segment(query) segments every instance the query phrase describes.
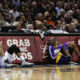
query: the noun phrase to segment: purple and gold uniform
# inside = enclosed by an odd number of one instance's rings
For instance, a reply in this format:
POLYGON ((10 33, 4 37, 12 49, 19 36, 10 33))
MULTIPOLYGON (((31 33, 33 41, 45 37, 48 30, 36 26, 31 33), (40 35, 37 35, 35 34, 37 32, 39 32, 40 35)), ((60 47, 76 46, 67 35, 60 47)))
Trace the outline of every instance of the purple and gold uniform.
POLYGON ((69 48, 68 47, 67 43, 63 43, 65 44, 53 46, 49 46, 49 54, 52 60, 56 60, 56 63, 59 64, 68 64, 70 60, 69 57, 64 56, 61 51, 62 47, 64 51, 65 50, 69 48))

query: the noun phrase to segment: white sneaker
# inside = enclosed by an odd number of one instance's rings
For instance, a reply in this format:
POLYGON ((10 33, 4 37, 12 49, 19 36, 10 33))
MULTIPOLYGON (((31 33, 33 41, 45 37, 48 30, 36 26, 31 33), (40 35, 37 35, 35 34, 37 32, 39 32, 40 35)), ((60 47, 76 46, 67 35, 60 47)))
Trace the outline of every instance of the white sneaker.
POLYGON ((13 64, 9 64, 5 63, 5 67, 9 68, 14 67, 16 66, 13 64))
POLYGON ((71 61, 70 64, 73 65, 78 65, 78 63, 76 62, 71 61))
POLYGON ((34 63, 31 63, 27 62, 24 60, 21 65, 23 66, 21 67, 29 67, 34 65, 34 63))

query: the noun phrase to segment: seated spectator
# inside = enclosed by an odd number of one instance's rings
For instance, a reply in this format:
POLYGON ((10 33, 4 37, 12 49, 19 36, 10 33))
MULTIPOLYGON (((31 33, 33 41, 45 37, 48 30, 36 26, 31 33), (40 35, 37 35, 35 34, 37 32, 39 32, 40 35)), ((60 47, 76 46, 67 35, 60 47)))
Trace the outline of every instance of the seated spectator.
POLYGON ((8 4, 6 2, 3 6, 4 10, 10 11, 8 10, 10 10, 8 4))
POLYGON ((6 13, 11 13, 12 16, 14 20, 9 21, 14 23, 16 21, 17 17, 21 17, 23 14, 25 17, 25 21, 21 20, 23 21, 19 20, 21 21, 21 25, 23 28, 23 25, 25 29, 26 27, 25 23, 26 24, 32 24, 34 27, 34 29, 43 29, 43 27, 47 29, 48 31, 49 27, 51 28, 49 29, 53 29, 50 27, 51 26, 49 25, 54 26, 56 21, 59 20, 61 20, 62 27, 63 26, 65 27, 66 24, 70 24, 71 23, 73 19, 77 19, 80 23, 80 4, 78 0, 77 1, 73 0, 68 1, 70 0, 0 0, 0 13, 2 13, 2 15, 4 18, 6 13), (45 23, 46 19, 45 21, 46 16, 50 16, 47 21, 48 29, 45 23), (38 21, 42 24, 38 26, 36 25, 36 21, 38 21), (50 19, 51 16, 51 21, 50 19), (64 20, 66 21, 63 21, 64 20))
POLYGON ((8 13, 5 13, 4 15, 5 25, 3 26, 7 26, 12 25, 13 21, 12 23, 12 15, 8 13))
POLYGON ((61 21, 61 25, 63 30, 65 29, 66 25, 65 18, 63 17, 62 16, 59 20, 61 21))
POLYGON ((4 11, 3 10, 2 4, 0 2, 0 12, 4 11))
POLYGON ((37 2, 35 1, 33 1, 31 5, 32 9, 33 7, 34 13, 33 11, 34 15, 34 16, 38 14, 39 10, 38 12, 37 2))
POLYGON ((1 28, 5 23, 5 20, 3 18, 2 13, 0 13, 0 30, 1 28))
POLYGON ((27 24, 33 24, 33 22, 32 17, 29 13, 27 17, 26 15, 25 22, 27 24))
POLYGON ((33 24, 27 24, 26 26, 26 30, 27 29, 33 30, 34 29, 33 24))
POLYGON ((72 14, 69 12, 67 12, 65 18, 65 20, 66 24, 70 24, 71 23, 73 18, 72 19, 72 14))
POLYGON ((71 10, 71 5, 72 7, 71 2, 67 2, 64 7, 64 8, 66 12, 70 10, 71 10))
MULTIPOLYGON (((52 26, 52 30, 53 29, 55 24, 53 20, 52 22, 51 16, 46 16, 46 23, 47 23, 52 26)), ((48 27, 48 29, 49 29, 49 28, 48 27)))
POLYGON ((59 14, 58 19, 62 18, 60 17, 65 17, 65 10, 63 8, 60 12, 60 16, 59 14))
POLYGON ((78 32, 77 27, 78 24, 75 22, 71 22, 71 26, 75 32, 75 33, 78 32))
POLYGON ((44 15, 42 13, 38 13, 37 17, 37 21, 38 20, 42 22, 44 21, 44 15))
POLYGON ((55 22, 55 26, 54 29, 57 30, 63 30, 63 27, 60 20, 59 20, 55 22))
POLYGON ((19 12, 17 7, 14 5, 12 10, 9 11, 9 13, 11 13, 14 19, 15 19, 20 16, 20 12, 19 12))
POLYGON ((14 5, 18 7, 19 9, 21 5, 21 0, 12 0, 13 4, 14 5))
POLYGON ((16 26, 18 31, 19 31, 23 30, 21 29, 24 28, 24 23, 25 19, 24 15, 21 16, 16 18, 16 20, 14 20, 13 25, 16 26))
MULTIPOLYGON (((21 30, 23 26, 24 21, 23 16, 17 17, 16 20, 12 18, 11 14, 10 13, 6 13, 4 16, 4 20, 5 20, 3 25, 1 25, 7 27, 8 26, 12 27, 15 26, 16 28, 15 32, 16 31, 21 31, 21 30)), ((13 31, 12 30, 12 32, 13 32, 13 31)))
POLYGON ((67 24, 65 28, 65 32, 66 31, 69 33, 76 33, 77 32, 73 26, 72 27, 73 22, 72 24, 67 24))
POLYGON ((80 10, 78 9, 76 9, 73 15, 74 19, 75 17, 77 20, 80 15, 80 10))
POLYGON ((57 19, 57 13, 55 9, 52 10, 48 12, 51 14, 49 14, 51 17, 53 22, 54 20, 54 23, 57 19))
POLYGON ((55 9, 56 9, 57 13, 57 16, 59 16, 62 9, 63 9, 62 6, 61 2, 59 1, 55 4, 57 5, 55 9))
POLYGON ((37 30, 45 30, 46 28, 44 24, 40 21, 37 20, 36 22, 36 26, 35 24, 37 30))
POLYGON ((45 30, 46 28, 46 26, 44 24, 44 18, 42 13, 38 13, 37 18, 35 21, 35 28, 37 29, 41 29, 45 30))

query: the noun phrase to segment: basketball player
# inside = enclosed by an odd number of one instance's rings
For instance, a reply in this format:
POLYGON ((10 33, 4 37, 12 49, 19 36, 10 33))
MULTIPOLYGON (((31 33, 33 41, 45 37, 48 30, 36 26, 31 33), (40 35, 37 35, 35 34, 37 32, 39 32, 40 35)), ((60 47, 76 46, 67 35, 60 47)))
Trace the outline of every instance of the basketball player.
POLYGON ((13 56, 12 56, 14 52, 18 57, 19 57, 22 62, 21 65, 22 67, 26 66, 25 67, 29 66, 33 66, 35 64, 27 62, 24 57, 23 57, 19 48, 15 45, 13 45, 10 47, 8 49, 5 53, 3 52, 2 43, 0 41, 0 67, 8 67, 13 66, 12 61, 13 63, 13 56))
POLYGON ((78 56, 80 60, 80 55, 79 51, 77 47, 74 43, 71 43, 69 47, 68 48, 68 44, 66 43, 64 43, 60 45, 58 45, 55 37, 51 37, 49 44, 49 46, 48 51, 50 56, 53 61, 55 61, 55 63, 60 64, 69 64, 70 63, 72 59, 72 54, 74 50, 77 55, 78 55, 78 56))

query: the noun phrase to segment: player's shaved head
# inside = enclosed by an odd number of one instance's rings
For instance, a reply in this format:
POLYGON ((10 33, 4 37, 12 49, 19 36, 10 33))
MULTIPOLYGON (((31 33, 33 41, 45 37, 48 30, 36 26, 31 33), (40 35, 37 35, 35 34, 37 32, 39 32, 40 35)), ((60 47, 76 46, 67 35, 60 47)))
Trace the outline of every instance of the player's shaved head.
POLYGON ((55 37, 51 37, 50 40, 51 45, 55 45, 56 43, 56 38, 55 37))

